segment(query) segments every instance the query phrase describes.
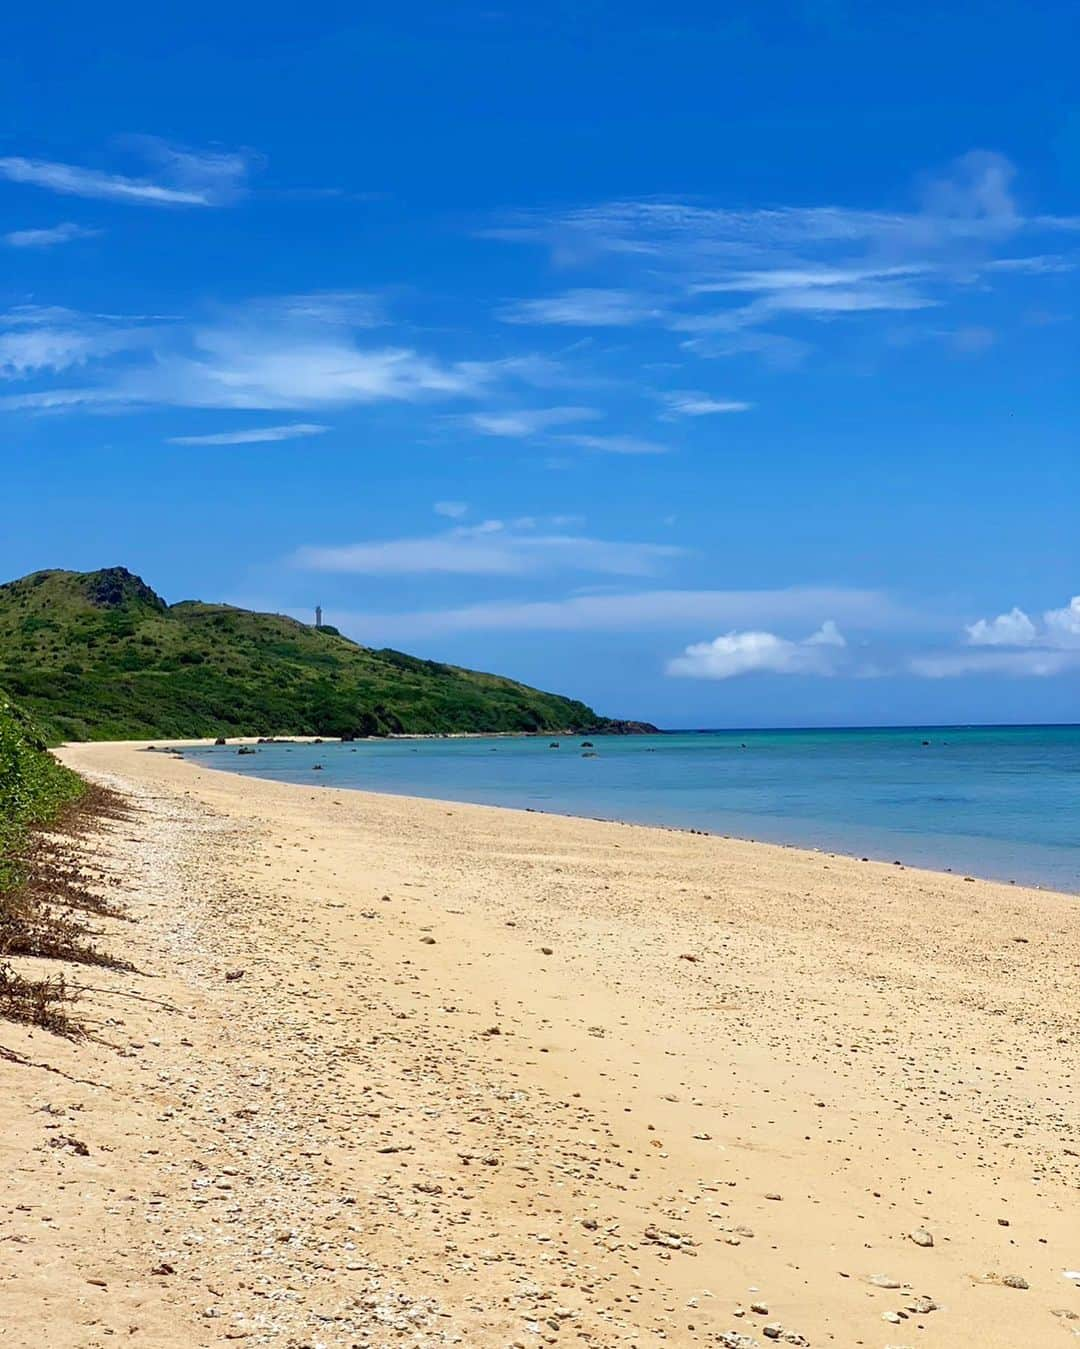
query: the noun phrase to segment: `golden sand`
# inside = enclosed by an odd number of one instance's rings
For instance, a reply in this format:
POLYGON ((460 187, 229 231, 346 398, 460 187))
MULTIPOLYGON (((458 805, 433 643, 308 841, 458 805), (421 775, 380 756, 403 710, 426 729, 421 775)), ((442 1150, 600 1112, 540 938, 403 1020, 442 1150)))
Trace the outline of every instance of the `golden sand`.
POLYGON ((38 1066, 0 1061, 0 1343, 6 1346, 304 1346, 763 1345, 1025 1349, 1078 1342, 1080 1243, 1077 1029, 1080 1013, 1080 907, 1070 897, 820 854, 647 828, 240 778, 130 746, 98 744, 65 748, 64 762, 127 793, 136 811, 88 843, 135 922, 103 921, 104 942, 140 972, 74 971, 94 1037, 80 1044, 0 1025, 0 1044, 38 1066))

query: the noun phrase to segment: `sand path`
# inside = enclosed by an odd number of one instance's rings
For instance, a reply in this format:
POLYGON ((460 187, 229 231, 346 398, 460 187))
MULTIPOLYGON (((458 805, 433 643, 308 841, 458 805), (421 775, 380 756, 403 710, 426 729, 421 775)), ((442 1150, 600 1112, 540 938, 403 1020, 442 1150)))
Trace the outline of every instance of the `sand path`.
POLYGON ((1080 1012, 1080 906, 1067 897, 849 859, 652 829, 243 779, 123 745, 66 748, 67 763, 126 792, 136 810, 92 844, 137 923, 104 922, 107 943, 142 973, 77 972, 99 1038, 80 1046, 1 1026, 0 1044, 56 1071, 0 1063, 0 1344, 215 1346, 236 1340, 284 1346, 770 1345, 1022 1347, 1079 1342, 1080 1264, 1080 1084, 1075 1045, 1080 1012))

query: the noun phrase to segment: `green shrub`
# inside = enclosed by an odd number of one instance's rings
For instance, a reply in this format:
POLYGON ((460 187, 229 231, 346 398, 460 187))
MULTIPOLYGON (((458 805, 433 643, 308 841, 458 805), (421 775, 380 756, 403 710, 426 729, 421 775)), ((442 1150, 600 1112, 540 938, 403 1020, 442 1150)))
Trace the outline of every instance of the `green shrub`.
POLYGON ((81 779, 57 762, 46 750, 42 736, 29 718, 0 692, 0 894, 15 887, 22 878, 22 850, 27 830, 34 825, 45 823, 55 816, 63 806, 81 793, 83 786, 81 779))

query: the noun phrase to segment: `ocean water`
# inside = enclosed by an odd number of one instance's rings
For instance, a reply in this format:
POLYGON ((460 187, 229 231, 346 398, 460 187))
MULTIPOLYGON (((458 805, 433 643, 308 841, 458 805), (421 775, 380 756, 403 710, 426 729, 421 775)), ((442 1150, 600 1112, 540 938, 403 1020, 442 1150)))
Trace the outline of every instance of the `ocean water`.
POLYGON ((1080 893, 1080 726, 673 732, 657 736, 595 737, 591 758, 580 736, 370 741, 264 745, 253 755, 238 755, 234 746, 186 750, 185 755, 221 769, 316 787, 352 788, 670 826, 865 856, 1080 893))

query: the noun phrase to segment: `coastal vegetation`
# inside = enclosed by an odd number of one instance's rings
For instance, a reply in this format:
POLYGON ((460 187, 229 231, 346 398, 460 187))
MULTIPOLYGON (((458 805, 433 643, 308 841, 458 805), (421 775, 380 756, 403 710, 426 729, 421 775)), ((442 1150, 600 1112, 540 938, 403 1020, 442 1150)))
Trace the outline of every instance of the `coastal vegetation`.
POLYGON ((60 1030, 73 1028, 65 1006, 72 994, 62 975, 54 977, 20 973, 11 962, 15 957, 35 957, 95 964, 113 963, 97 949, 83 915, 87 911, 108 912, 108 907, 87 888, 81 869, 67 858, 64 837, 80 827, 91 814, 112 804, 105 793, 89 789, 82 779, 53 759, 32 719, 0 691, 0 1016, 60 1030), (60 835, 44 835, 44 830, 60 829, 60 835))
POLYGON ((354 736, 400 733, 521 732, 599 733, 647 728, 599 717, 588 705, 501 677, 414 657, 391 649, 369 649, 342 636, 331 626, 312 627, 287 616, 253 612, 223 604, 186 601, 169 605, 141 579, 120 566, 92 572, 41 571, 0 586, 0 684, 34 715, 49 741, 256 734, 354 736))
POLYGON ((22 879, 21 857, 28 832, 32 827, 53 820, 66 805, 77 798, 83 790, 82 779, 60 764, 46 751, 43 738, 31 719, 0 691, 0 895, 10 892, 22 879))

